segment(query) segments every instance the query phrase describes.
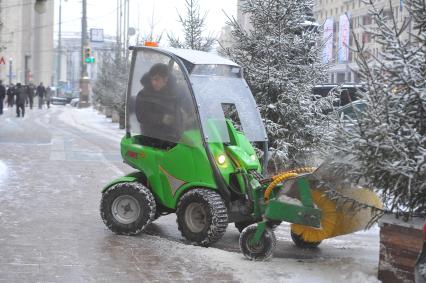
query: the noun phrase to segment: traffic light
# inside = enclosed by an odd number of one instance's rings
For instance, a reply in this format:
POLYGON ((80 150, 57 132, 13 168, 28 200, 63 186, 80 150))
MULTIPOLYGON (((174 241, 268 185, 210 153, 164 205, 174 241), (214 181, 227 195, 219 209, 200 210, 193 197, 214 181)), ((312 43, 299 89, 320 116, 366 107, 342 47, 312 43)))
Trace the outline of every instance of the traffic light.
POLYGON ((87 63, 92 63, 91 48, 89 47, 84 47, 84 62, 87 63))

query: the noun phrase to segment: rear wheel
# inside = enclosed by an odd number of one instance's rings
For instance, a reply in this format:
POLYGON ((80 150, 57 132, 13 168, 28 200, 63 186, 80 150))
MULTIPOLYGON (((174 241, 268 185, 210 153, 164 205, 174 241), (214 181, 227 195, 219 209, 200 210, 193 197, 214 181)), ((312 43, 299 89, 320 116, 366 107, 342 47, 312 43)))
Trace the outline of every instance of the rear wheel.
POLYGON ((193 189, 181 196, 177 209, 177 220, 178 228, 186 239, 194 243, 204 246, 208 246, 217 241, 222 237, 226 230, 228 223, 228 216, 226 207, 223 200, 219 194, 211 190, 205 189, 193 189))
POLYGON ((117 234, 130 235, 134 235, 140 233, 154 218, 156 211, 156 206, 154 198, 150 190, 141 184, 139 183, 134 182, 130 183, 120 183, 112 186, 104 193, 103 193, 100 206, 101 216, 104 222, 109 229, 117 234))
POLYGON ((240 243, 240 248, 245 257, 251 260, 261 261, 266 260, 272 257, 273 251, 276 245, 276 238, 274 233, 271 228, 266 228, 258 243, 253 243, 252 240, 254 237, 257 229, 257 225, 252 225, 242 230, 244 231, 240 234, 239 245, 240 243))
POLYGON ((302 236, 297 234, 292 231, 291 233, 291 237, 296 246, 303 249, 312 249, 316 248, 320 245, 321 241, 315 242, 311 242, 305 241, 302 237, 302 236))

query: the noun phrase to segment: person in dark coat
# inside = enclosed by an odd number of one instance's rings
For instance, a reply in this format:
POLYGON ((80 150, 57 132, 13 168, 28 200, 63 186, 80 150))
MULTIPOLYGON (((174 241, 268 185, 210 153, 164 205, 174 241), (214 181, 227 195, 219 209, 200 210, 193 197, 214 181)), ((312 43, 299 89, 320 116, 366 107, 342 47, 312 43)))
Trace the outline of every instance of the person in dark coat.
POLYGON ((45 101, 46 101, 47 108, 50 108, 50 102, 52 94, 52 90, 50 86, 47 86, 46 91, 45 101))
POLYGON ((15 88, 16 87, 12 84, 10 84, 7 90, 7 103, 8 107, 13 107, 14 105, 15 88))
POLYGON ((33 88, 32 84, 30 84, 26 86, 27 95, 29 102, 30 109, 34 108, 33 107, 34 93, 34 86, 33 88))
POLYGON ((2 80, 0 80, 0 115, 4 114, 3 113, 3 103, 6 96, 6 89, 2 82, 2 80))
POLYGON ((45 87, 44 87, 42 82, 40 82, 40 83, 37 87, 36 92, 36 96, 38 96, 38 101, 39 109, 41 109, 43 104, 43 100, 46 93, 46 91, 45 87))
POLYGON ((20 117, 22 113, 22 117, 24 117, 25 113, 25 103, 27 99, 27 92, 25 87, 21 86, 20 82, 19 84, 18 82, 16 86, 16 92, 15 90, 16 96, 16 109, 17 117, 20 117))
POLYGON ((184 118, 183 113, 189 111, 186 106, 190 105, 185 99, 190 96, 185 95, 185 89, 178 85, 174 76, 170 73, 166 64, 159 63, 152 66, 150 70, 141 78, 141 82, 143 89, 137 93, 135 114, 140 124, 142 135, 155 139, 152 146, 162 147, 165 143, 168 147, 169 142, 175 143, 178 142, 184 130, 184 118))

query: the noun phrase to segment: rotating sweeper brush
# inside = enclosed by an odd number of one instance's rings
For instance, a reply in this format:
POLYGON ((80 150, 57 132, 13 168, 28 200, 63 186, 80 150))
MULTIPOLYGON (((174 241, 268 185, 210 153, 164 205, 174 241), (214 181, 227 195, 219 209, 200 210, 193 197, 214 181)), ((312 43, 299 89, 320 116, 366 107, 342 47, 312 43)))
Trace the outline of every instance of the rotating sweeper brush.
POLYGON ((257 225, 252 225, 242 232, 240 239, 240 246, 242 251, 247 258, 255 260, 264 260, 271 256, 275 243, 275 237, 270 224, 284 221, 292 223, 291 228, 291 235, 294 242, 300 248, 315 248, 325 239, 355 232, 366 228, 375 215, 382 207, 381 202, 375 193, 363 188, 355 188, 340 178, 336 177, 331 177, 329 172, 323 166, 317 170, 313 168, 302 168, 281 173, 269 179, 261 180, 262 185, 268 184, 264 191, 264 205, 262 219, 257 225))

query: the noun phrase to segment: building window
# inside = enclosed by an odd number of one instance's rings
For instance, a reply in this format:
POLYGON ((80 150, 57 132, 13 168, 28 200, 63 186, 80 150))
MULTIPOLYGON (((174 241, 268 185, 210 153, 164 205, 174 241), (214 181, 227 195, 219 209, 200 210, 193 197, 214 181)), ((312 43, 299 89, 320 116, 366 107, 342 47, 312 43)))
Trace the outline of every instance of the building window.
POLYGON ((362 38, 362 42, 364 43, 368 43, 371 42, 371 34, 367 32, 363 32, 362 38))
POLYGON ((358 72, 354 72, 353 74, 354 78, 354 82, 357 83, 361 82, 360 81, 360 76, 358 72))
POLYGON ((391 20, 393 16, 392 11, 390 10, 385 10, 383 11, 383 15, 387 20, 391 20))
POLYGON ((362 25, 365 26, 370 25, 372 23, 372 19, 371 15, 367 14, 369 15, 364 15, 362 19, 362 25))
POLYGON ((336 79, 336 83, 339 83, 337 84, 345 82, 345 74, 344 72, 340 73, 341 72, 337 73, 336 79))

